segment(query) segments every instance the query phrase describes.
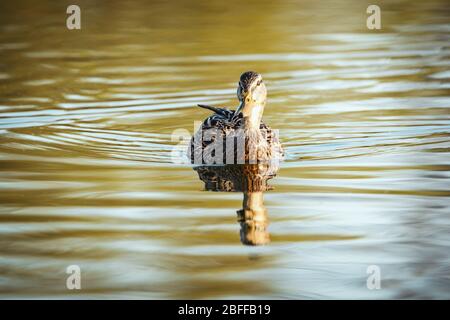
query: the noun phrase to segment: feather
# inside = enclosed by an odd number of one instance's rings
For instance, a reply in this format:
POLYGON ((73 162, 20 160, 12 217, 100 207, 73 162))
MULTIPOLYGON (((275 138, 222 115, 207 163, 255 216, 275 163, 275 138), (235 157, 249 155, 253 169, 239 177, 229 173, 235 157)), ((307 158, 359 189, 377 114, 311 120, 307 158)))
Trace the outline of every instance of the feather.
POLYGON ((210 110, 218 114, 223 115, 225 116, 228 112, 228 110, 223 108, 218 108, 206 105, 198 104, 199 107, 210 110))

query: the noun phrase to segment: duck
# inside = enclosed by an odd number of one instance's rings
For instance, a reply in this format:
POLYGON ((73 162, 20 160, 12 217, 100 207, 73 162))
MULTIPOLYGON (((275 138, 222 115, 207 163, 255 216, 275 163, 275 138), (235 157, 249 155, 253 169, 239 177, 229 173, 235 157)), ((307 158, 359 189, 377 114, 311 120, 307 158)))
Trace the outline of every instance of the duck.
POLYGON ((284 156, 284 151, 279 139, 278 130, 274 130, 264 123, 262 119, 267 100, 267 89, 261 75, 254 71, 248 71, 241 74, 237 88, 238 107, 234 110, 206 105, 198 104, 198 107, 214 112, 205 119, 190 141, 188 154, 192 163, 200 165, 257 163, 282 160, 284 156))

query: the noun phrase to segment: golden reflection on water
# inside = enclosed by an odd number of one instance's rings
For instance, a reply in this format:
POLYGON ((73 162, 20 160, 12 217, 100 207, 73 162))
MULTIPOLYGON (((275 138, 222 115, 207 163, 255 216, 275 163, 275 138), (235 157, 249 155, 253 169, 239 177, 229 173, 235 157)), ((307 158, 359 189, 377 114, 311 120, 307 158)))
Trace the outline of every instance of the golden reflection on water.
POLYGON ((268 223, 269 225, 267 210, 264 204, 264 192, 271 189, 267 180, 274 178, 279 168, 279 161, 274 161, 255 164, 248 164, 216 166, 199 166, 194 168, 205 185, 205 190, 223 192, 242 192, 243 196, 242 204, 242 208, 237 211, 238 221, 241 227, 240 234, 241 242, 246 245, 263 245, 270 242, 270 236, 268 230, 268 223))
POLYGON ((450 73, 449 46, 450 35, 448 1, 378 1, 382 11, 382 31, 371 31, 366 28, 366 9, 370 1, 343 0, 225 1, 76 1, 82 11, 82 30, 70 31, 65 28, 66 2, 21 0, 0 2, 0 297, 5 298, 71 297, 112 298, 449 298, 448 268, 449 228, 450 73), (172 163, 173 131, 182 128, 194 132, 194 121, 202 121, 209 113, 197 109, 196 104, 236 107, 236 82, 241 72, 254 69, 263 75, 268 89, 268 101, 263 121, 278 130, 287 155, 269 191, 208 192, 190 165, 172 163), (82 290, 76 292, 65 289, 66 266, 77 263, 82 269, 82 290), (366 267, 375 264, 382 268, 382 291, 366 289, 366 267), (265 246, 242 246, 241 242, 265 246))

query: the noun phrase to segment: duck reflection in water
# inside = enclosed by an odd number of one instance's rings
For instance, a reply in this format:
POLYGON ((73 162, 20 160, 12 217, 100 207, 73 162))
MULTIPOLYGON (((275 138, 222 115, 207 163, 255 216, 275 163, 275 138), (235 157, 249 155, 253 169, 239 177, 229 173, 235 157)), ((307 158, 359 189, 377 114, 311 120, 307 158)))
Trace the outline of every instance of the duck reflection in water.
POLYGON ((268 180, 276 176, 279 166, 269 162, 257 164, 238 164, 218 166, 198 166, 193 168, 198 174, 200 179, 205 183, 205 190, 220 192, 243 192, 243 198, 242 209, 237 211, 237 217, 240 224, 240 234, 241 242, 245 245, 263 245, 270 242, 270 236, 268 230, 268 217, 267 210, 264 205, 264 201, 263 196, 264 192, 273 189, 268 183, 268 180))

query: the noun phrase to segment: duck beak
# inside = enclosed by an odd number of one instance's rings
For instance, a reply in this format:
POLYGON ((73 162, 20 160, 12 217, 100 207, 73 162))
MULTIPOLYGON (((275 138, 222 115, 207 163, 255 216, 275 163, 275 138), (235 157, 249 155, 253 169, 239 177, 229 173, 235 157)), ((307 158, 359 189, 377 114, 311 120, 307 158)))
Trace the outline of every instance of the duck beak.
POLYGON ((241 112, 245 105, 245 102, 243 101, 241 101, 235 112, 235 114, 239 114, 241 112))

